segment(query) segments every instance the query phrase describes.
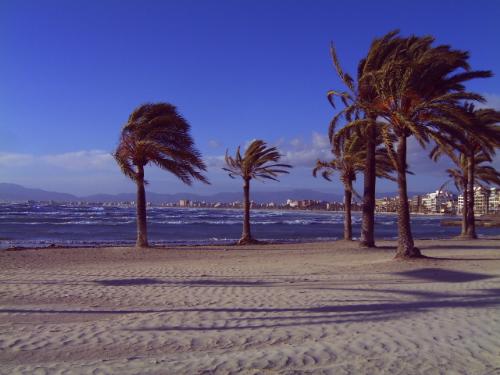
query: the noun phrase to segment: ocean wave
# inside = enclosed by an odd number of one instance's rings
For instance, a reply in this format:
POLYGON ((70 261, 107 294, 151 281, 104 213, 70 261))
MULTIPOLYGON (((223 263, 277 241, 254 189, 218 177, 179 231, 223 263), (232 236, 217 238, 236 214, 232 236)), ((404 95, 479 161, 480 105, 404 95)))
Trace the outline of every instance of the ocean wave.
POLYGON ((32 222, 21 222, 23 223, 15 222, 3 222, 2 225, 44 225, 49 226, 53 225, 57 226, 70 225, 97 225, 112 226, 116 226, 129 224, 135 222, 135 220, 123 221, 105 221, 83 220, 75 221, 53 222, 55 221, 47 222, 40 221, 32 222))
POLYGON ((396 221, 379 221, 377 222, 376 223, 376 224, 383 225, 395 225, 397 224, 396 221))
MULTIPOLYGON (((67 225, 93 225, 112 226, 125 225, 136 222, 136 217, 117 217, 104 220, 100 217, 93 218, 91 215, 85 220, 81 220, 81 218, 63 217, 56 220, 51 220, 48 218, 40 218, 36 221, 13 221, 11 217, 1 223, 4 225, 67 225)), ((147 223, 153 225, 231 225, 242 224, 243 220, 239 219, 234 220, 228 219, 218 219, 196 220, 183 219, 173 220, 160 220, 160 218, 153 218, 149 217, 147 223)), ((265 221, 253 219, 251 221, 251 225, 341 225, 343 220, 329 220, 307 219, 279 220, 269 220, 265 221)))

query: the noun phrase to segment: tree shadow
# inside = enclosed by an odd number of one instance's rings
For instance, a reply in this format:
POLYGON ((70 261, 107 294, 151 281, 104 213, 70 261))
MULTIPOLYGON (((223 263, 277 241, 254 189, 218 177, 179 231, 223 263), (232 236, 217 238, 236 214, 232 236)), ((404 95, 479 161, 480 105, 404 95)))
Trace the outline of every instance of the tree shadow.
POLYGON ((469 309, 495 307, 500 306, 500 289, 487 289, 472 295, 453 296, 454 300, 447 300, 425 299, 421 301, 403 302, 399 301, 388 303, 359 304, 326 306, 307 308, 226 308, 192 309, 186 310, 186 312, 198 312, 202 313, 209 312, 220 312, 234 314, 274 314, 276 315, 251 316, 228 318, 223 325, 179 325, 173 326, 166 325, 150 327, 126 328, 127 331, 217 331, 238 330, 300 326, 385 321, 403 317, 417 313, 438 309, 465 308, 469 309), (260 323, 268 321, 274 321, 267 324, 260 323))
POLYGON ((500 260, 500 258, 482 258, 472 257, 462 258, 456 257, 458 258, 452 257, 454 258, 448 257, 439 257, 427 256, 424 258, 428 260, 439 261, 496 261, 500 260))
POLYGON ((132 286, 153 285, 157 285, 161 284, 164 285, 209 286, 259 286, 268 285, 272 284, 268 282, 254 281, 229 280, 211 279, 201 279, 177 281, 168 281, 151 278, 132 278, 130 279, 120 279, 98 280, 93 281, 97 284, 104 286, 132 286))
POLYGON ((395 273, 401 275, 408 277, 419 279, 427 281, 437 282, 458 283, 469 282, 494 278, 495 276, 483 274, 459 271, 455 271, 442 269, 438 268, 424 268, 420 269, 401 272, 395 273))
POLYGON ((131 279, 122 279, 100 280, 96 280, 95 283, 104 286, 133 286, 148 285, 152 285, 163 284, 163 282, 157 279, 151 278, 133 278, 131 279))
MULTIPOLYGON (((102 310, 64 310, 42 309, 27 309, 13 308, 0 309, 0 313, 50 314, 108 314, 119 315, 128 314, 173 313, 217 313, 240 314, 280 314, 301 313, 307 315, 300 315, 284 316, 276 315, 274 319, 312 319, 317 318, 319 314, 343 314, 339 316, 332 315, 331 319, 346 316, 360 316, 363 321, 383 315, 387 318, 391 315, 398 315, 447 308, 472 308, 495 307, 500 306, 500 287, 491 289, 479 289, 476 293, 463 295, 449 294, 440 294, 440 300, 434 295, 419 294, 426 298, 416 301, 395 301, 380 303, 359 303, 340 305, 330 305, 310 307, 214 307, 188 308, 152 309, 122 310, 124 309, 102 310)), ((378 291, 389 294, 395 293, 406 293, 398 290, 387 289, 378 291)), ((267 318, 263 316, 258 317, 243 317, 244 320, 267 318)))
MULTIPOLYGON (((229 331, 250 330, 272 328, 270 329, 278 328, 302 326, 339 324, 352 323, 366 320, 365 319, 353 318, 342 319, 342 316, 337 319, 332 319, 332 316, 326 316, 326 318, 318 320, 312 320, 310 316, 294 316, 286 319, 292 321, 288 323, 253 324, 226 326, 170 326, 146 327, 135 329, 124 329, 128 331, 138 332, 157 331, 229 331)), ((376 317, 372 316, 370 320, 373 321, 382 321, 387 320, 387 317, 376 317)), ((257 321, 261 318, 248 318, 247 320, 253 320, 257 321)), ((282 318, 274 318, 278 320, 282 318)), ((321 315, 319 318, 323 318, 321 315)))
MULTIPOLYGON (((316 289, 341 291, 354 292, 365 292, 376 293, 395 294, 413 296, 419 298, 435 299, 440 298, 463 298, 468 295, 451 295, 450 293, 442 292, 427 291, 409 290, 390 289, 362 288, 322 288, 324 287, 316 288, 312 287, 307 289, 318 290, 316 289)), ((378 302, 382 300, 381 298, 377 298, 378 302)), ((386 301, 395 301, 393 299, 386 301)))
MULTIPOLYGON (((424 250, 442 249, 451 250, 477 250, 481 249, 498 250, 500 251, 500 247, 495 245, 496 244, 488 245, 476 245, 472 244, 468 245, 461 245, 446 243, 448 244, 440 245, 435 245, 421 246, 420 248, 424 250)), ((458 243, 461 240, 457 240, 458 243)))

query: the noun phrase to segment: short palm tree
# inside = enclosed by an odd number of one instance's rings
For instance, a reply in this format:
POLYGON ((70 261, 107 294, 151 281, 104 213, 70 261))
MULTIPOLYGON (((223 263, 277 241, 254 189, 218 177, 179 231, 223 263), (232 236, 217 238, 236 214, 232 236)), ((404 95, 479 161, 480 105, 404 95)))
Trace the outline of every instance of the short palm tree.
MULTIPOLYGON (((445 170, 453 181, 457 189, 462 192, 463 197, 462 220, 462 227, 460 237, 466 239, 470 239, 477 238, 475 230, 474 205, 472 201, 472 214, 470 214, 470 196, 474 197, 474 189, 470 195, 469 181, 468 177, 470 164, 467 156, 461 153, 454 156, 457 158, 451 158, 458 167, 445 170)), ((480 186, 484 188, 490 184, 500 185, 500 173, 487 163, 491 162, 490 158, 483 154, 476 154, 474 157, 474 171, 473 186, 480 186)))
POLYGON ((436 161, 441 155, 445 154, 452 160, 456 167, 447 169, 447 172, 454 182, 458 190, 462 192, 464 203, 462 214, 462 229, 460 237, 466 239, 472 239, 477 238, 475 227, 474 206, 474 186, 485 184, 500 184, 500 173, 487 164, 492 161, 496 148, 500 147, 500 112, 493 109, 475 109, 473 104, 466 103, 463 108, 470 117, 468 122, 464 124, 466 126, 463 136, 452 139, 448 139, 446 143, 439 144, 432 150, 430 156, 436 161))
MULTIPOLYGON (((367 153, 365 138, 361 132, 355 132, 347 137, 337 137, 331 138, 332 146, 332 152, 336 157, 329 162, 318 160, 312 174, 315 178, 320 171, 323 178, 330 181, 333 173, 338 172, 344 188, 344 240, 352 241, 352 226, 351 207, 353 194, 360 197, 353 188, 353 183, 356 179, 357 173, 365 170, 367 153)), ((389 174, 393 172, 393 168, 388 160, 386 151, 383 147, 376 149, 376 176, 393 180, 395 179, 389 174)), ((380 144, 381 142, 376 140, 374 144, 380 144)))
POLYGON ((388 124, 382 132, 388 155, 396 170, 399 195, 398 216, 398 247, 396 257, 403 258, 420 257, 421 253, 414 245, 410 222, 406 175, 407 138, 413 135, 423 148, 431 141, 441 144, 454 137, 462 137, 465 130, 463 125, 468 121, 468 117, 459 105, 464 100, 483 100, 482 96, 465 91, 464 83, 470 79, 490 77, 491 71, 471 71, 468 61, 469 56, 467 52, 452 49, 448 46, 432 46, 435 38, 410 36, 401 40, 398 52, 394 54, 390 62, 373 74, 371 82, 379 98, 372 110, 388 124), (393 144, 392 136, 396 136, 397 142, 393 144))
POLYGON ((251 234, 250 225, 250 199, 249 195, 250 187, 250 182, 252 179, 263 180, 267 179, 278 181, 277 175, 289 173, 287 169, 292 167, 291 165, 278 163, 281 157, 276 147, 268 147, 264 141, 260 140, 254 140, 245 151, 243 157, 240 152, 240 147, 238 147, 234 158, 228 155, 226 150, 225 160, 227 167, 222 169, 228 172, 231 178, 241 177, 243 181, 244 200, 243 204, 244 210, 244 215, 242 236, 238 243, 240 245, 256 243, 251 234))
POLYGON ((353 183, 356 179, 356 174, 364 169, 366 153, 362 147, 364 144, 360 137, 354 137, 343 143, 343 147, 334 151, 335 158, 329 161, 325 161, 317 160, 315 168, 313 170, 313 175, 315 178, 320 171, 322 177, 329 181, 334 172, 338 172, 344 188, 344 240, 352 241, 352 219, 351 214, 352 196, 357 194, 353 188, 353 183))
POLYGON ((150 163, 173 174, 186 184, 192 185, 193 179, 208 183, 207 179, 201 173, 206 167, 189 133, 190 125, 177 111, 175 106, 167 103, 143 104, 133 111, 122 130, 118 146, 114 154, 115 159, 124 174, 135 182, 137 187, 137 236, 136 247, 148 247, 145 185, 147 182, 144 178, 144 167, 150 163))
POLYGON ((475 193, 474 188, 475 184, 481 185, 481 183, 494 183, 499 184, 498 172, 492 167, 484 164, 492 161, 496 148, 500 147, 500 112, 492 109, 483 109, 475 110, 473 103, 465 106, 467 112, 471 118, 471 127, 467 128, 466 139, 461 149, 466 157, 467 165, 467 187, 466 191, 468 195, 467 202, 468 207, 466 211, 466 232, 463 237, 473 239, 477 238, 475 223, 474 206, 475 193))

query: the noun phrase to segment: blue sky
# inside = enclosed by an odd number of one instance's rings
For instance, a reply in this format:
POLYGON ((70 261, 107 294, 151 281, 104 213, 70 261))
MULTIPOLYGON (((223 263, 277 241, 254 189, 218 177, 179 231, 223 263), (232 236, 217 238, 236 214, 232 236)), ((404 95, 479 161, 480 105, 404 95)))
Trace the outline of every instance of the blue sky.
MULTIPOLYGON (((47 1, 2 0, 0 7, 0 181, 80 194, 135 191, 133 183, 121 176, 110 155, 115 147, 121 127, 135 106, 145 102, 167 101, 175 104, 192 125, 192 135, 207 161, 212 185, 186 187, 164 172, 149 169, 150 190, 160 192, 192 191, 202 193, 239 190, 241 183, 230 179, 220 170, 221 158, 227 147, 231 150, 258 137, 278 146, 296 168, 280 182, 255 185, 258 190, 305 188, 339 192, 342 185, 311 178, 311 168, 316 158, 329 156, 325 135, 329 120, 334 112, 324 96, 328 89, 341 87, 330 62, 329 43, 334 41, 345 69, 353 72, 358 61, 366 52, 372 39, 398 27, 403 34, 432 34, 442 43, 470 51, 472 68, 494 70, 495 78, 473 82, 468 87, 487 96, 490 105, 500 109, 500 50, 498 46, 500 2, 490 0, 468 1, 286 1, 282 0, 224 1, 129 1, 125 0, 47 1)), ((434 191, 445 179, 446 161, 435 165, 427 160, 426 153, 414 145, 410 149, 410 167, 417 174, 409 179, 411 191, 434 191)), ((393 183, 381 182, 378 191, 395 191, 393 183)))

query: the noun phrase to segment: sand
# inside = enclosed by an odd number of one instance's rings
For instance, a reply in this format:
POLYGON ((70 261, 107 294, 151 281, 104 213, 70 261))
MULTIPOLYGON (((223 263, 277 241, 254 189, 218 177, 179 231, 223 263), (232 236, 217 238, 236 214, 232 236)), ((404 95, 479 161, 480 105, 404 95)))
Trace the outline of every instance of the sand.
POLYGON ((476 241, 416 241, 424 254, 436 258, 405 262, 392 260, 394 243, 381 241, 382 249, 360 251, 355 244, 345 242, 237 247, 194 247, 140 250, 129 248, 23 250, 0 253, 0 373, 5 374, 321 374, 500 374, 500 240, 485 239, 476 241))

